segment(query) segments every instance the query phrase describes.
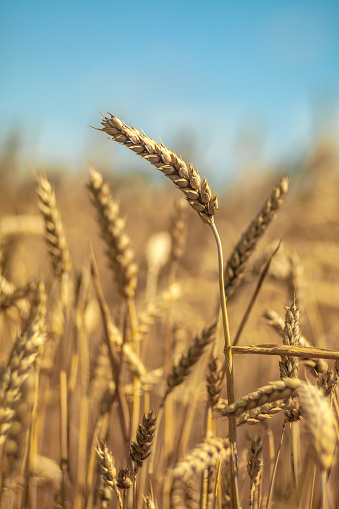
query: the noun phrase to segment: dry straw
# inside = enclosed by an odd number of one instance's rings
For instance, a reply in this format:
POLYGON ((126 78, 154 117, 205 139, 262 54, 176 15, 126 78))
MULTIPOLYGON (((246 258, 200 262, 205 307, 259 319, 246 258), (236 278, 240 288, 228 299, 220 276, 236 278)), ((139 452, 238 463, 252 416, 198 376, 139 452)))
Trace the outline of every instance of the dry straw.
POLYGON ((113 271, 119 292, 123 298, 134 298, 137 281, 137 266, 134 261, 134 252, 130 246, 130 240, 125 231, 125 220, 120 216, 119 205, 111 196, 109 187, 99 172, 92 167, 90 170, 90 181, 86 184, 90 194, 91 200, 98 213, 98 221, 100 226, 101 234, 106 244, 107 248, 106 252, 113 271))
POLYGON ((254 250, 259 240, 264 233, 271 222, 276 212, 281 206, 288 191, 289 180, 285 175, 274 188, 271 194, 264 203, 254 220, 250 224, 240 238, 227 262, 224 273, 226 298, 229 298, 235 291, 242 277, 247 261, 254 250))
POLYGON ((147 160, 168 177, 184 194, 189 204, 196 210, 203 221, 209 223, 216 212, 218 208, 218 202, 216 194, 212 194, 206 179, 201 182, 200 176, 190 163, 188 167, 186 163, 172 151, 163 145, 158 143, 151 138, 140 132, 132 126, 130 127, 110 113, 110 117, 103 116, 102 124, 103 128, 101 130, 107 133, 113 140, 122 144, 143 158, 147 160))

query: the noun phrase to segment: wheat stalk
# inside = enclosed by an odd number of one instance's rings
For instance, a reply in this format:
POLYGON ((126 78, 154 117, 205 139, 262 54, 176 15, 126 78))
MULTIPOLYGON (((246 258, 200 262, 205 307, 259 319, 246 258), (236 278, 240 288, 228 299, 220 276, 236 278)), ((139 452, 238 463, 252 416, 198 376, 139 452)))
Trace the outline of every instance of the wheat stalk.
POLYGON ((110 113, 110 117, 103 116, 101 123, 103 127, 101 130, 107 133, 113 140, 123 144, 141 157, 147 160, 168 177, 184 194, 189 204, 196 210, 203 221, 209 223, 216 212, 218 208, 218 202, 216 194, 212 194, 206 179, 201 182, 200 176, 190 163, 188 168, 186 163, 173 152, 163 145, 158 143, 151 138, 140 132, 132 126, 128 127, 125 123, 110 113))

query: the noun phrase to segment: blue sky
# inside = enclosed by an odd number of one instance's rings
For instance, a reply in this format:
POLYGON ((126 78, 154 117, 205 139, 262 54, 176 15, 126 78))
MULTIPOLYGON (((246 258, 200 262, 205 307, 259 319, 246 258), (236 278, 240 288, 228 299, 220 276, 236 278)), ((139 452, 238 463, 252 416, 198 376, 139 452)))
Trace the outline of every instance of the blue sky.
POLYGON ((190 138, 194 146, 193 161, 201 173, 215 175, 223 182, 245 167, 284 163, 294 166, 301 151, 309 148, 319 132, 329 130, 338 136, 339 72, 339 1, 285 0, 281 2, 253 0, 204 2, 196 0, 162 2, 144 1, 47 1, 7 0, 0 3, 0 65, 2 70, 0 84, 0 148, 14 129, 19 127, 23 133, 23 153, 27 161, 37 164, 63 164, 72 169, 85 166, 88 159, 100 161, 110 156, 114 169, 127 166, 152 171, 125 149, 107 141, 104 134, 90 129, 87 125, 98 125, 100 118, 98 111, 109 111, 155 138, 160 137, 171 148, 179 152, 190 138))

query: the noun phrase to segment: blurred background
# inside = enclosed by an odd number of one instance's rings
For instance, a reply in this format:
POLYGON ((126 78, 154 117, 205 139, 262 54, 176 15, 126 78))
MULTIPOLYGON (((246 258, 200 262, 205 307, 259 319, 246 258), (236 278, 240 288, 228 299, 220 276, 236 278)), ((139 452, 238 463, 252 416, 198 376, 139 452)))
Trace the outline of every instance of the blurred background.
POLYGON ((163 179, 145 163, 105 139, 104 135, 88 127, 99 126, 100 114, 108 111, 156 139, 160 137, 166 145, 190 160, 211 183, 226 186, 245 171, 274 167, 294 169, 314 144, 325 137, 337 141, 339 136, 339 70, 337 50, 339 46, 339 3, 334 0, 268 2, 200 2, 190 0, 165 2, 72 1, 49 2, 16 0, 12 2, 0 2, 0 62, 2 73, 0 84, 0 149, 2 154, 17 154, 12 166, 25 173, 30 165, 75 171, 87 168, 89 160, 96 162, 98 168, 118 172, 137 171, 152 179, 163 179))

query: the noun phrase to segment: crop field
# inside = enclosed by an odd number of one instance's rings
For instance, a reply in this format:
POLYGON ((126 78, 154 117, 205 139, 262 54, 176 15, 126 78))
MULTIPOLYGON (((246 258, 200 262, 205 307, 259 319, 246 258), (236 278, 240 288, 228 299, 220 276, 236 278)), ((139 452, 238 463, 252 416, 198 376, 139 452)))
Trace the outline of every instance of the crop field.
POLYGON ((91 508, 188 508, 192 509, 265 508, 335 509, 339 507, 339 391, 339 165, 338 148, 326 140, 319 141, 294 170, 245 175, 229 188, 217 194, 191 163, 110 114, 101 121, 102 134, 131 157, 131 166, 138 155, 150 172, 163 172, 163 184, 153 184, 142 175, 105 173, 93 163, 82 175, 39 168, 20 174, 10 157, 0 157, 0 505, 1 509, 91 508))

